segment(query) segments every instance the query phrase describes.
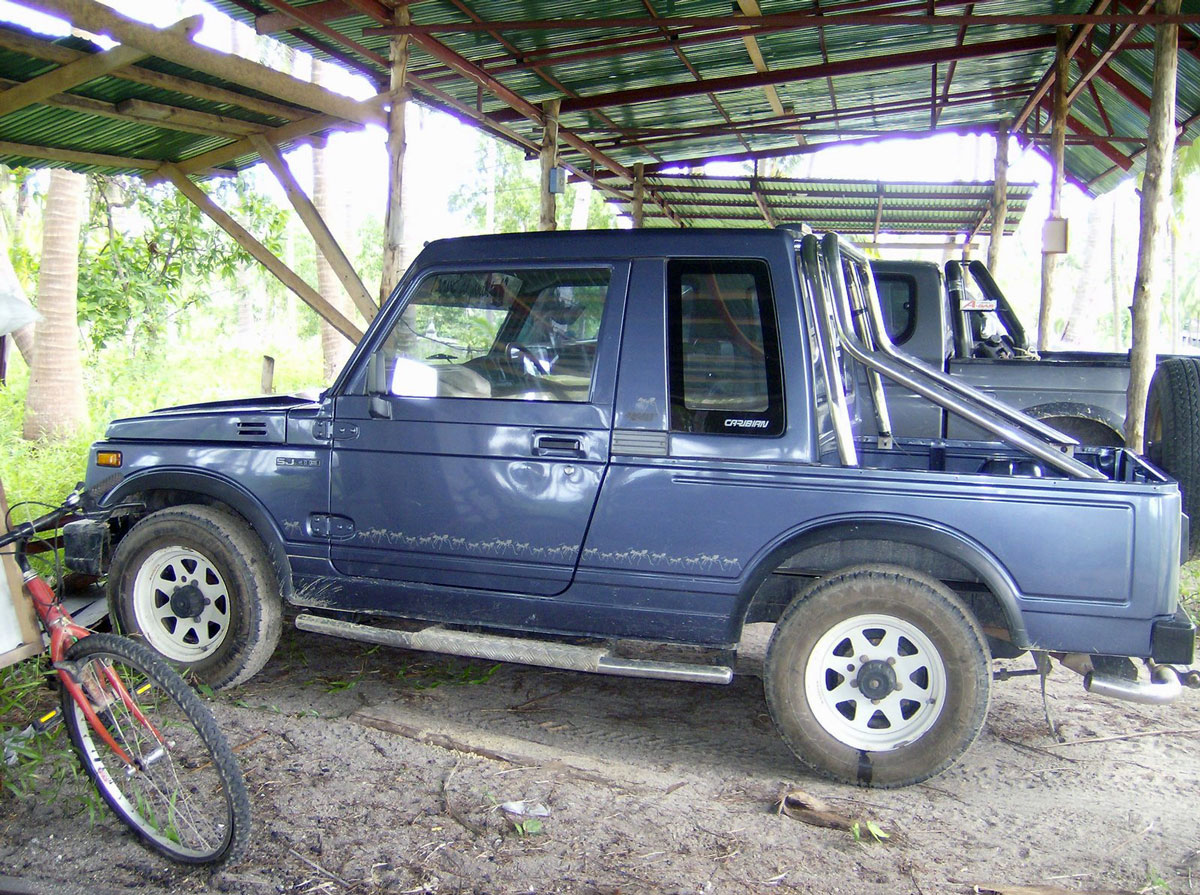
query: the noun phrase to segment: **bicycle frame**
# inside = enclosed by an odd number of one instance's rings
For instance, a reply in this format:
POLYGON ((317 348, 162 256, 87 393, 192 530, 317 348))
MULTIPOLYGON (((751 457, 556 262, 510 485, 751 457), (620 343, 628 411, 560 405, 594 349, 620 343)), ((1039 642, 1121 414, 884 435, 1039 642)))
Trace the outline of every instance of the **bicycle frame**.
MULTIPOLYGON (((67 649, 76 641, 91 634, 90 630, 77 624, 61 605, 52 589, 31 569, 23 569, 23 580, 26 591, 30 596, 37 614, 50 639, 50 657, 64 687, 83 712, 88 724, 126 765, 133 766, 135 762, 124 749, 120 747, 99 718, 92 702, 102 702, 103 696, 94 683, 77 681, 65 658, 67 649), (89 698, 88 689, 97 689, 89 698)), ((145 717, 118 676, 110 668, 105 671, 108 682, 127 709, 163 743, 163 736, 145 717)))

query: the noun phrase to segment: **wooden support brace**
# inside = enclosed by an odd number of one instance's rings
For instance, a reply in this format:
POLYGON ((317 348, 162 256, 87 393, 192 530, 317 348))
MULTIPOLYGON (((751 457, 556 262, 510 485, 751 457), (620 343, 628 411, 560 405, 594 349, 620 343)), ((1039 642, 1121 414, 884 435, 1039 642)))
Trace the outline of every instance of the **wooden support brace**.
POLYGON ((312 236, 317 247, 341 282, 359 310, 369 323, 378 311, 378 307, 351 263, 310 198, 302 189, 276 147, 261 135, 254 135, 250 139, 257 152, 280 183, 293 207, 312 236))
POLYGON ((351 341, 356 343, 362 338, 363 332, 282 261, 220 207, 197 185, 193 183, 176 167, 168 164, 159 168, 159 173, 176 187, 180 192, 223 229, 241 246, 306 303, 351 341))

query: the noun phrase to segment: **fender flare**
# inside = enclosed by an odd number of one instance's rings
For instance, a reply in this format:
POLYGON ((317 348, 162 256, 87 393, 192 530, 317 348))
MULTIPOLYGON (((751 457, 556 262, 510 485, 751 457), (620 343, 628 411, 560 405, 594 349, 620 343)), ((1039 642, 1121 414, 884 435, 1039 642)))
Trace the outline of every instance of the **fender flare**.
POLYGON ((235 482, 220 476, 187 468, 157 467, 130 474, 105 496, 103 503, 107 505, 117 504, 139 493, 154 491, 183 491, 201 495, 226 506, 243 517, 263 544, 275 567, 284 599, 289 600, 293 592, 291 569, 282 533, 271 515, 256 497, 235 482))
POLYGON ((883 517, 826 517, 784 533, 755 557, 738 596, 737 617, 743 621, 755 596, 766 579, 789 558, 807 549, 849 540, 870 541, 886 541, 929 549, 959 563, 977 576, 996 598, 1008 624, 1011 640, 1019 648, 1029 648, 1030 642, 1019 603, 1020 590, 1001 562, 985 547, 973 538, 946 526, 915 518, 891 516, 883 517))

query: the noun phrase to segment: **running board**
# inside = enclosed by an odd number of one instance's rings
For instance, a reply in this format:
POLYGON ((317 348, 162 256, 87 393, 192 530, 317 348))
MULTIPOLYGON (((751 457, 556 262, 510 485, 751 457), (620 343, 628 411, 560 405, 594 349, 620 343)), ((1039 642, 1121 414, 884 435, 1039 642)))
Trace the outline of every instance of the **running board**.
POLYGON ((304 613, 297 616, 294 624, 301 630, 401 648, 545 667, 629 677, 664 679, 702 683, 727 684, 732 680, 733 670, 727 666, 654 661, 611 656, 604 646, 582 646, 539 640, 453 630, 435 626, 416 631, 400 631, 304 613))

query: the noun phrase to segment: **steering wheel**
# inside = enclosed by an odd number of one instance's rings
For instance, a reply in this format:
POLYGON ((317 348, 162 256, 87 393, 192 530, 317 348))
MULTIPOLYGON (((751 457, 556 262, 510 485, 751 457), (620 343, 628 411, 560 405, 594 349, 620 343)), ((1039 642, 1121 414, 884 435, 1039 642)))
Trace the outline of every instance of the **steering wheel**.
MULTIPOLYGON (((508 342, 505 348, 505 356, 516 373, 518 370, 514 362, 521 357, 527 358, 532 364, 536 371, 535 375, 545 376, 549 374, 549 370, 537 356, 526 346, 517 342, 508 342)), ((518 372, 525 373, 523 368, 518 372)))

